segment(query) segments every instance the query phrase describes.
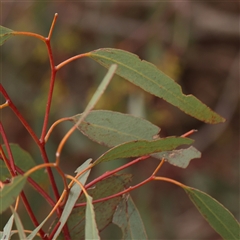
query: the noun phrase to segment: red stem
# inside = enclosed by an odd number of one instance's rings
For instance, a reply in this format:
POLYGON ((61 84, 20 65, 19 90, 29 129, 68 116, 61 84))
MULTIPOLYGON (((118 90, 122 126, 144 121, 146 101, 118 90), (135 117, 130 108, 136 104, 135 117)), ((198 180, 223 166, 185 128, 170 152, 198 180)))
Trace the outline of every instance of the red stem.
POLYGON ((51 240, 56 232, 61 223, 62 222, 58 222, 54 227, 50 235, 49 234, 49 239, 51 240))
MULTIPOLYGON (((40 139, 41 147, 42 151, 42 155, 45 163, 49 163, 45 150, 45 137, 47 130, 47 128, 51 106, 53 94, 55 79, 56 74, 57 70, 54 63, 53 55, 51 46, 50 41, 51 36, 55 23, 57 15, 55 13, 55 15, 49 34, 50 35, 46 38, 45 43, 46 44, 49 58, 51 70, 51 75, 50 84, 47 102, 46 108, 45 112, 43 125, 40 139)), ((56 199, 57 201, 60 197, 57 187, 51 168, 47 168, 53 190, 56 199)), ((69 239, 70 240, 70 235, 67 224, 63 228, 65 239, 69 239)), ((60 218, 62 211, 60 208, 57 208, 57 213, 60 218)))
POLYGON ((44 121, 41 135, 40 140, 40 142, 44 144, 44 139, 46 134, 49 117, 50 110, 51 106, 52 99, 54 87, 56 72, 55 65, 54 63, 52 51, 50 43, 50 39, 47 38, 45 42, 47 47, 49 58, 51 70, 51 76, 50 85, 47 102, 45 113, 44 121))
POLYGON ((145 160, 151 156, 142 156, 138 158, 118 168, 114 170, 107 172, 103 174, 99 177, 95 179, 89 183, 85 186, 85 189, 87 189, 95 184, 100 181, 110 176, 111 175, 124 169, 127 168, 132 165, 135 164, 140 161, 145 160))
MULTIPOLYGON (((133 186, 131 186, 128 188, 122 191, 115 194, 111 195, 110 196, 95 200, 93 200, 93 204, 104 201, 106 201, 113 198, 118 197, 131 191, 136 189, 149 182, 153 180, 154 176, 150 176, 150 177, 141 182, 140 183, 133 186)), ((74 206, 74 208, 81 207, 86 205, 86 203, 79 203, 74 206)))
POLYGON ((0 124, 0 132, 2 136, 4 144, 5 144, 8 155, 8 160, 9 158, 11 173, 13 177, 14 175, 12 174, 16 172, 13 156, 10 148, 10 147, 9 143, 7 139, 6 134, 3 127, 1 121, 0 124))
MULTIPOLYGON (((15 166, 13 157, 9 144, 8 140, 5 133, 2 125, 0 121, 0 131, 5 145, 7 149, 9 160, 10 158, 10 161, 9 162, 5 156, 4 159, 8 161, 5 161, 5 164, 7 164, 9 169, 12 176, 12 177, 17 176, 17 174, 15 166), (10 162, 10 164, 8 163, 10 162)), ((25 195, 23 191, 22 191, 20 195, 23 201, 25 207, 32 221, 36 228, 39 224, 33 212, 25 195)), ((45 239, 47 238, 44 238, 45 234, 43 230, 41 229, 39 232, 42 238, 45 239)), ((4 154, 4 152, 1 153, 4 154)), ((1 145, 0 147, 2 148, 1 145)))
MULTIPOLYGON (((44 160, 45 163, 49 163, 45 150, 45 140, 44 140, 47 130, 47 128, 49 117, 51 106, 52 99, 54 87, 56 73, 57 71, 55 67, 50 41, 50 38, 46 38, 45 42, 47 47, 49 58, 51 70, 51 75, 50 84, 47 102, 44 119, 41 135, 40 140, 42 152, 42 156, 44 160)), ((47 167, 47 169, 50 180, 53 190, 56 199, 57 201, 60 197, 55 180, 51 168, 47 167)), ((63 228, 64 235, 66 239, 70 239, 70 233, 69 233, 67 225, 66 224, 63 228)), ((60 218, 62 211, 60 208, 57 208, 57 213, 60 218)))
MULTIPOLYGON (((44 144, 41 142, 40 142, 38 138, 32 129, 24 118, 18 110, 11 100, 9 96, 3 87, 1 83, 0 84, 0 90, 8 103, 9 103, 9 107, 11 108, 18 118, 25 128, 29 133, 38 146, 40 150, 42 157, 45 163, 49 163, 49 162, 45 149, 44 144)), ((47 167, 47 170, 51 184, 52 185, 54 194, 56 198, 56 200, 58 200, 60 196, 58 192, 58 191, 51 168, 47 167)))
MULTIPOLYGON (((19 35, 23 35, 30 36, 38 38, 43 41, 44 41, 47 47, 49 57, 51 69, 51 73, 50 86, 47 102, 46 110, 45 112, 43 126, 40 139, 39 140, 33 130, 12 102, 10 98, 1 83, 0 86, 0 90, 8 103, 8 105, 13 111, 16 115, 20 121, 29 133, 38 146, 40 150, 44 163, 50 163, 45 150, 45 145, 44 138, 46 134, 50 111, 53 93, 55 78, 57 70, 54 65, 53 55, 50 43, 51 34, 57 17, 56 13, 49 33, 49 36, 46 38, 37 34, 25 32, 15 32, 12 34, 19 35)), ((56 200, 58 200, 60 196, 57 187, 51 168, 47 167, 48 174, 53 190, 56 200)), ((24 194, 23 194, 22 198, 31 218, 35 225, 39 225, 30 207, 24 194)), ((70 239, 70 236, 67 225, 62 228, 66 239, 70 239)), ((11 160, 11 166, 9 166, 9 169, 15 168, 14 162, 10 153, 9 157, 11 160)), ((61 207, 56 210, 59 218, 62 213, 61 207)), ((42 229, 39 231, 43 239, 50 239, 45 237, 42 229)), ((34 182, 30 180, 34 186, 40 190, 34 182)), ((44 190, 41 189, 40 193, 44 194, 44 190)), ((48 202, 49 200, 53 205, 54 202, 48 198, 48 202)))
MULTIPOLYGON (((27 178, 27 179, 30 184, 37 190, 37 193, 38 191, 40 195, 41 194, 52 207, 54 207, 56 203, 53 200, 42 187, 38 184, 30 177, 27 178)), ((18 173, 22 174, 23 176, 24 172, 24 171, 19 168, 20 167, 15 166, 18 173)))
POLYGON ((10 172, 11 176, 15 176, 15 172, 12 170, 11 165, 7 159, 7 158, 4 151, 3 150, 1 144, 0 146, 2 157, 1 158, 4 162, 6 164, 7 168, 10 172))
MULTIPOLYGON (((105 173, 103 174, 99 177, 95 179, 84 187, 87 189, 98 182, 122 170, 129 167, 130 166, 137 163, 137 162, 145 160, 151 156, 142 156, 138 158, 116 169, 105 173)), ((151 180, 152 180, 152 175, 151 177, 138 184, 133 187, 129 187, 129 188, 124 190, 124 191, 118 193, 101 199, 95 200, 92 202, 95 203, 106 200, 116 197, 133 190, 141 186, 151 180)), ((86 203, 75 204, 74 208, 87 205, 86 204, 86 203)))
POLYGON ((0 84, 0 92, 2 93, 9 105, 9 106, 13 111, 25 128, 29 133, 35 142, 39 145, 39 140, 38 138, 32 129, 24 118, 18 110, 11 100, 9 96, 3 87, 1 83, 0 84))
MULTIPOLYGON (((49 58, 51 70, 51 74, 50 87, 48 95, 47 103, 44 117, 44 121, 40 139, 40 146, 41 152, 44 162, 45 163, 49 163, 48 157, 47 157, 45 149, 45 143, 44 139, 46 134, 49 117, 50 110, 51 106, 52 99, 54 87, 55 78, 56 72, 54 64, 53 56, 49 37, 48 39, 47 37, 45 42, 47 47, 49 58)), ((57 187, 51 168, 47 167, 47 169, 50 180, 53 190, 56 200, 58 200, 60 196, 58 191, 57 187)))
MULTIPOLYGON (((39 224, 34 214, 33 213, 33 212, 25 195, 23 191, 22 190, 21 194, 20 194, 24 204, 25 208, 26 208, 29 215, 35 227, 37 227, 39 224)), ((40 236, 41 234, 42 239, 48 239, 47 235, 45 233, 41 228, 39 231, 40 236)))

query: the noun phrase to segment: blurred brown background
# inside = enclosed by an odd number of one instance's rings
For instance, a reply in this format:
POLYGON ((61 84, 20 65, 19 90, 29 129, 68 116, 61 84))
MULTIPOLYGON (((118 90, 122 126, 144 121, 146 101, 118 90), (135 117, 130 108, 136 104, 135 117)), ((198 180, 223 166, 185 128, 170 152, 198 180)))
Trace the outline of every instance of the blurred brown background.
MULTIPOLYGON (((184 93, 194 95, 227 119, 226 123, 214 126, 202 123, 186 115, 162 100, 151 96, 116 76, 96 107, 130 113, 146 118, 161 128, 161 136, 180 135, 192 129, 199 129, 192 137, 196 140, 194 145, 202 152, 202 158, 193 160, 187 169, 176 168, 166 163, 158 174, 167 176, 204 191, 213 196, 224 205, 239 219, 239 74, 239 17, 240 7, 238 1, 220 2, 183 1, 150 2, 134 1, 86 2, 78 1, 48 2, 39 1, 35 2, 1 2, 1 25, 17 31, 31 31, 47 36, 55 12, 59 14, 52 38, 52 46, 56 65, 74 55, 105 47, 120 48, 134 53, 156 65, 181 85, 184 93)), ((12 38, 1 47, 1 82, 21 112, 30 123, 36 132, 40 136, 50 73, 47 51, 44 44, 36 39, 19 36, 12 38)), ((153 182, 131 193, 144 221, 149 239, 221 239, 208 225, 181 189, 170 184, 162 182, 153 182)), ((57 76, 50 121, 52 123, 62 117, 75 115, 83 110, 106 71, 99 65, 88 59, 82 59, 71 63, 60 70, 57 76)), ((76 131, 66 145, 61 160, 62 166, 67 173, 72 173, 85 160, 91 156, 94 160, 105 150, 76 131)), ((38 151, 29 135, 9 109, 2 109, 1 118, 10 141, 19 144, 25 149, 29 151, 37 163, 41 162, 38 151)), ((135 166, 128 171, 134 174, 134 184, 149 176, 158 162, 153 159, 135 166)), ((48 143, 49 158, 53 160, 58 143, 72 124, 64 122, 55 129, 48 143)), ((121 165, 124 160, 119 160, 113 163, 103 164, 94 169, 92 178, 107 170, 121 165)), ((103 231, 102 239, 120 239, 121 233, 115 226, 103 231)), ((34 199, 32 204, 40 214, 46 206, 34 199)), ((1 217, 1 226, 7 222, 6 214, 1 217)), ((26 218, 26 227, 32 227, 26 218)))

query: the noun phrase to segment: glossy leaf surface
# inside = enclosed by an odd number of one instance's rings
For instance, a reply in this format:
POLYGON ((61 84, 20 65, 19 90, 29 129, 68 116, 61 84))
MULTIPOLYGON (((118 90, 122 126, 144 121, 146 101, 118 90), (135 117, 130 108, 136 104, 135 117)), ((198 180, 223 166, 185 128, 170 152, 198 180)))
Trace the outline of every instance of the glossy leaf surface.
POLYGON ((117 74, 125 79, 138 86, 147 92, 158 97, 162 98, 171 104, 177 107, 184 112, 202 121, 213 124, 225 121, 221 116, 214 112, 208 107, 195 97, 191 95, 187 95, 183 94, 180 86, 173 80, 162 72, 155 66, 147 61, 142 60, 141 61, 137 55, 118 49, 106 48, 102 48, 89 53, 88 56, 102 65, 108 69, 114 63, 118 65, 117 74))

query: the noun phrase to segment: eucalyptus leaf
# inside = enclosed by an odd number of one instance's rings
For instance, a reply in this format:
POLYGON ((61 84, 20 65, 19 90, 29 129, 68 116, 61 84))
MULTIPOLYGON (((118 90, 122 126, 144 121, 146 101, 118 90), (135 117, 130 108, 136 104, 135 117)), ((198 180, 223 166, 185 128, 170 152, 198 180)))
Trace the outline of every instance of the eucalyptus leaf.
POLYGON ((160 159, 164 158, 169 163, 172 165, 183 168, 186 168, 189 164, 192 159, 200 158, 201 156, 201 152, 198 151, 195 147, 191 146, 189 148, 176 150, 169 151, 165 151, 160 153, 153 154, 150 156, 160 159))
POLYGON ((195 205, 199 211, 212 227, 216 232, 220 234, 223 239, 230 240, 228 239, 235 240, 239 240, 240 238, 240 225, 238 222, 230 212, 225 207, 212 197, 205 193, 197 189, 192 188, 190 187, 184 186, 183 188, 191 200, 195 205))
MULTIPOLYGON (((71 213, 74 206, 82 191, 82 190, 79 185, 75 183, 72 187, 69 192, 68 198, 63 210, 62 214, 59 220, 60 224, 56 232, 53 237, 53 239, 57 239, 58 235, 60 234, 63 227, 67 221, 71 213)), ((90 173, 90 170, 88 170, 80 176, 77 180, 84 186, 90 173)), ((87 168, 91 163, 92 159, 89 159, 83 163, 76 171, 78 173, 87 168)))
POLYGON ((4 44, 5 41, 13 35, 13 30, 10 29, 2 26, 0 26, 0 46, 4 44))
MULTIPOLYGON (((93 200, 95 200, 111 196, 112 195, 124 190, 129 184, 132 178, 131 174, 121 174, 119 175, 113 175, 100 181, 93 187, 88 190, 88 194, 92 196, 93 200)), ((111 223, 113 215, 115 211, 117 206, 122 199, 122 195, 118 197, 115 197, 108 200, 102 201, 94 204, 94 208, 97 227, 100 232, 107 226, 111 223)), ((86 207, 84 206, 82 207, 74 208, 67 222, 70 233, 72 239, 85 239, 85 215, 86 207)), ((78 203, 82 203, 86 202, 86 198, 83 194, 78 201, 78 203)))
POLYGON ((11 235, 11 232, 13 224, 14 218, 12 214, 11 216, 6 224, 3 229, 2 236, 0 233, 0 238, 3 239, 10 239, 11 235))
POLYGON ((119 204, 114 215, 113 219, 113 223, 120 227, 122 231, 122 239, 125 240, 129 240, 142 239, 140 240, 148 239, 145 228, 138 210, 135 205, 130 195, 126 195, 119 204))
POLYGON ((26 176, 19 175, 19 176, 12 178, 12 179, 11 183, 7 184, 6 183, 0 191, 0 214, 6 210, 12 204, 13 204, 19 194, 20 194, 24 187, 26 182, 27 178, 26 176))
POLYGON ((11 209, 11 210, 14 216, 15 223, 18 231, 19 238, 22 239, 26 239, 26 235, 25 234, 23 225, 21 220, 18 214, 12 206, 11 209))
POLYGON ((171 104, 177 107, 184 112, 189 115, 207 123, 215 124, 214 123, 225 122, 225 119, 213 111, 199 100, 192 95, 187 95, 183 94, 180 86, 173 80, 162 72, 155 66, 147 61, 142 60, 141 61, 137 55, 119 49, 107 48, 102 48, 88 53, 88 56, 99 63, 104 67, 109 68, 113 64, 118 64, 118 68, 115 73, 120 76, 143 89, 144 90, 158 97, 162 98, 171 104))
MULTIPOLYGON (((10 144, 10 148, 14 159, 14 164, 19 167, 22 171, 26 172, 30 169, 36 166, 36 165, 33 159, 29 153, 16 144, 10 144)), ((37 182, 40 186, 47 190, 49 185, 49 179, 46 174, 46 172, 43 168, 31 174, 32 179, 37 182)), ((0 160, 0 169, 1 173, 0 178, 1 181, 5 181, 7 178, 11 178, 11 175, 8 170, 4 162, 0 160)), ((2 147, 6 155, 7 155, 6 145, 2 145, 2 147)))
POLYGON ((102 162, 106 162, 112 160, 122 158, 136 157, 141 156, 148 155, 159 152, 165 151, 172 150, 181 145, 190 144, 194 141, 188 138, 174 137, 167 137, 169 138, 164 138, 156 140, 150 141, 142 140, 124 143, 112 148, 100 156, 93 164, 94 165, 98 164, 102 162))
POLYGON ((86 197, 87 202, 86 209, 86 214, 85 233, 85 239, 92 239, 96 240, 100 239, 95 218, 95 214, 94 209, 92 202, 92 197, 87 194, 86 197))
MULTIPOLYGON (((89 138, 94 141, 109 147, 113 147, 120 144, 136 140, 152 140, 160 132, 160 128, 148 121, 144 119, 127 114, 112 111, 102 110, 92 110, 88 115, 84 121, 79 125, 78 124, 78 129, 89 138)), ((75 124, 78 121, 82 114, 78 114, 72 118, 75 124)))
POLYGON ((107 73, 104 77, 102 81, 95 92, 90 101, 86 107, 84 111, 76 123, 77 126, 79 126, 87 116, 97 103, 100 98, 106 89, 112 78, 117 68, 117 66, 118 65, 115 64, 111 65, 107 73))

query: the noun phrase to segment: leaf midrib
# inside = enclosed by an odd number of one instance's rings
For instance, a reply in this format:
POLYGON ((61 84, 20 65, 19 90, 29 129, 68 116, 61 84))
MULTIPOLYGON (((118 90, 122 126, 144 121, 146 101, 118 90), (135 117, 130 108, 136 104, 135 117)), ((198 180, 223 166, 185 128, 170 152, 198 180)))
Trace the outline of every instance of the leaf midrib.
MULTIPOLYGON (((188 101, 186 101, 178 96, 172 93, 174 92, 170 91, 162 85, 159 84, 152 79, 148 77, 147 76, 140 73, 133 68, 129 67, 129 66, 124 64, 124 63, 117 61, 114 59, 102 55, 92 54, 91 52, 91 55, 94 55, 98 57, 100 56, 100 57, 109 61, 111 61, 117 64, 121 65, 143 77, 147 79, 151 82, 158 86, 158 87, 162 89, 169 94, 179 100, 182 104, 187 104, 193 111, 194 109, 191 104, 189 105, 188 101)), ((184 98, 189 97, 194 97, 191 95, 186 95, 181 91, 181 87, 169 77, 167 76, 169 79, 169 80, 173 81, 176 85, 175 87, 179 88, 180 92, 184 98)), ((158 71, 161 73, 159 69, 158 70, 154 65, 151 67, 155 67, 156 69, 154 69, 158 71)), ((122 77, 123 77, 122 75, 118 73, 118 70, 115 72, 122 77)), ((138 58, 138 59, 142 64, 142 62, 143 61, 138 58)), ((167 101, 165 97, 161 97, 167 101)), ((153 94, 158 97, 156 94, 152 93, 153 94)), ((189 111, 185 110, 183 110, 187 112, 189 111)), ((137 57, 137 56, 134 55, 134 57, 137 57)), ((203 103, 202 104, 205 106, 203 103)))
POLYGON ((214 215, 214 211, 213 213, 210 208, 206 205, 204 201, 201 200, 198 195, 194 193, 194 190, 193 193, 195 196, 207 209, 220 223, 227 231, 227 232, 231 234, 234 238, 234 239, 238 240, 235 238, 235 234, 234 236, 231 231, 229 229, 224 223, 224 222, 221 221, 215 213, 214 215))

